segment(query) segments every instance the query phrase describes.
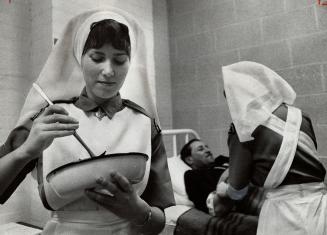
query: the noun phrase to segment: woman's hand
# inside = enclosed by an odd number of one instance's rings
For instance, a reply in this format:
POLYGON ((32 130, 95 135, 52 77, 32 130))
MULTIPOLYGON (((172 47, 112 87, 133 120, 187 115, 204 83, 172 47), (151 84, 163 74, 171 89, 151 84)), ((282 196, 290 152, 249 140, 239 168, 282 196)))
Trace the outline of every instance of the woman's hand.
POLYGON ((69 116, 67 111, 63 108, 57 105, 51 105, 45 109, 43 113, 35 119, 32 126, 28 137, 21 147, 23 148, 26 155, 30 160, 39 157, 42 152, 53 142, 54 138, 62 137, 72 135, 79 126, 77 120, 69 116))
POLYGON ((148 214, 150 210, 150 206, 143 200, 139 196, 135 191, 133 187, 126 177, 117 172, 113 172, 115 173, 111 173, 111 181, 106 181, 101 178, 97 180, 97 184, 103 189, 109 191, 112 196, 107 194, 96 191, 96 189, 90 190, 86 190, 86 195, 92 200, 119 216, 128 220, 137 225, 143 224, 147 220, 148 214))

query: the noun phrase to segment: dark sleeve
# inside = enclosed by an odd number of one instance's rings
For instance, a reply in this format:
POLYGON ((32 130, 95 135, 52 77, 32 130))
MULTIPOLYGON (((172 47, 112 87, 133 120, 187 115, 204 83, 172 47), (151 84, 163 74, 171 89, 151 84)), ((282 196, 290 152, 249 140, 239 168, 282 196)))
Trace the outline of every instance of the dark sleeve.
POLYGON ((208 188, 204 181, 204 177, 202 176, 201 175, 201 171, 191 170, 187 170, 184 174, 185 187, 188 197, 194 204, 195 208, 196 208, 204 212, 208 213, 208 209, 206 205, 206 200, 209 194, 212 190, 208 188))
POLYGON ((212 192, 216 190, 216 187, 221 175, 222 175, 226 168, 220 167, 222 168, 211 168, 205 169, 189 170, 184 173, 184 179, 186 192, 189 199, 194 203, 194 207, 204 212, 208 213, 208 208, 207 210, 206 202, 208 195, 212 192))
MULTIPOLYGON (((29 131, 26 127, 22 126, 15 128, 9 135, 6 141, 0 148, 0 158, 3 157, 17 148, 22 145, 28 136, 29 135, 29 131)), ((25 178, 28 173, 32 171, 36 164, 36 160, 32 160, 19 172, 17 176, 0 197, 0 203, 2 204, 6 202, 7 200, 14 192, 19 185, 25 178)))
POLYGON ((167 157, 160 129, 153 119, 151 128, 152 136, 152 147, 151 164, 150 173, 146 189, 145 190, 141 197, 146 201, 149 205, 158 207, 162 209, 175 205, 175 201, 174 199, 172 185, 167 163, 167 157))
POLYGON ((230 129, 228 133, 228 145, 230 157, 229 166, 229 183, 233 188, 237 189, 241 189, 248 185, 250 181, 252 174, 252 170, 253 162, 251 148, 252 141, 246 142, 241 143, 236 132, 233 124, 231 124, 230 129))
POLYGON ((241 201, 237 203, 236 211, 242 213, 246 214, 251 215, 259 216, 262 206, 266 197, 266 191, 262 188, 251 185, 250 184, 248 193, 241 201))

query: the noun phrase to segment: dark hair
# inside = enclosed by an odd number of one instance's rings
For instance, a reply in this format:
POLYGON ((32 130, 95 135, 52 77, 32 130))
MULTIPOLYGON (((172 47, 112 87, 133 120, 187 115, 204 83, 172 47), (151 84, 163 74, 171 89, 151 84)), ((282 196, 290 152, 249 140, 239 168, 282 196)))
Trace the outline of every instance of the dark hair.
POLYGON ((193 139, 192 139, 183 146, 180 153, 181 159, 187 164, 186 160, 185 162, 186 158, 187 157, 191 155, 192 148, 191 150, 191 145, 192 143, 198 141, 202 141, 199 139, 195 138, 193 139))
POLYGON ((90 32, 86 41, 84 47, 82 55, 84 55, 88 50, 92 48, 97 48, 95 49, 101 48, 105 44, 111 44, 115 48, 120 50, 124 50, 130 58, 131 50, 130 39, 129 35, 129 31, 127 26, 112 19, 106 19, 101 21, 93 23, 90 28, 90 32))

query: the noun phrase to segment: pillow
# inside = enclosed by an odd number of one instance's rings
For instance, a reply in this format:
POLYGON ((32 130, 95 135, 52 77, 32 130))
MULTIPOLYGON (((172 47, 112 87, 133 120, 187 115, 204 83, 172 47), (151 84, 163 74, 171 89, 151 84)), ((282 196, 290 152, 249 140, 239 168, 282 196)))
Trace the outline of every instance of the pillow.
POLYGON ((189 200, 189 199, 186 192, 184 180, 184 175, 185 171, 189 170, 192 168, 186 164, 180 157, 181 156, 174 156, 169 158, 168 159, 168 166, 170 173, 175 200, 177 205, 179 205, 194 206, 193 202, 189 200))

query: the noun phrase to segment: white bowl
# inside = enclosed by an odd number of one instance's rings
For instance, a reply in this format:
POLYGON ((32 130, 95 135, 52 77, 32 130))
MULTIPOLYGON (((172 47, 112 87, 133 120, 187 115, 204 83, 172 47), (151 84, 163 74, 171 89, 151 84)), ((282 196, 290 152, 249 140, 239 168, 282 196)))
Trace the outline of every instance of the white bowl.
POLYGON ((85 189, 98 187, 96 180, 101 177, 110 182, 110 174, 115 171, 123 175, 133 184, 139 183, 143 178, 145 173, 146 163, 148 156, 142 153, 116 153, 118 154, 103 155, 96 157, 66 164, 55 169, 48 174, 46 178, 49 185, 60 197, 65 197, 70 195, 83 194, 85 189))

